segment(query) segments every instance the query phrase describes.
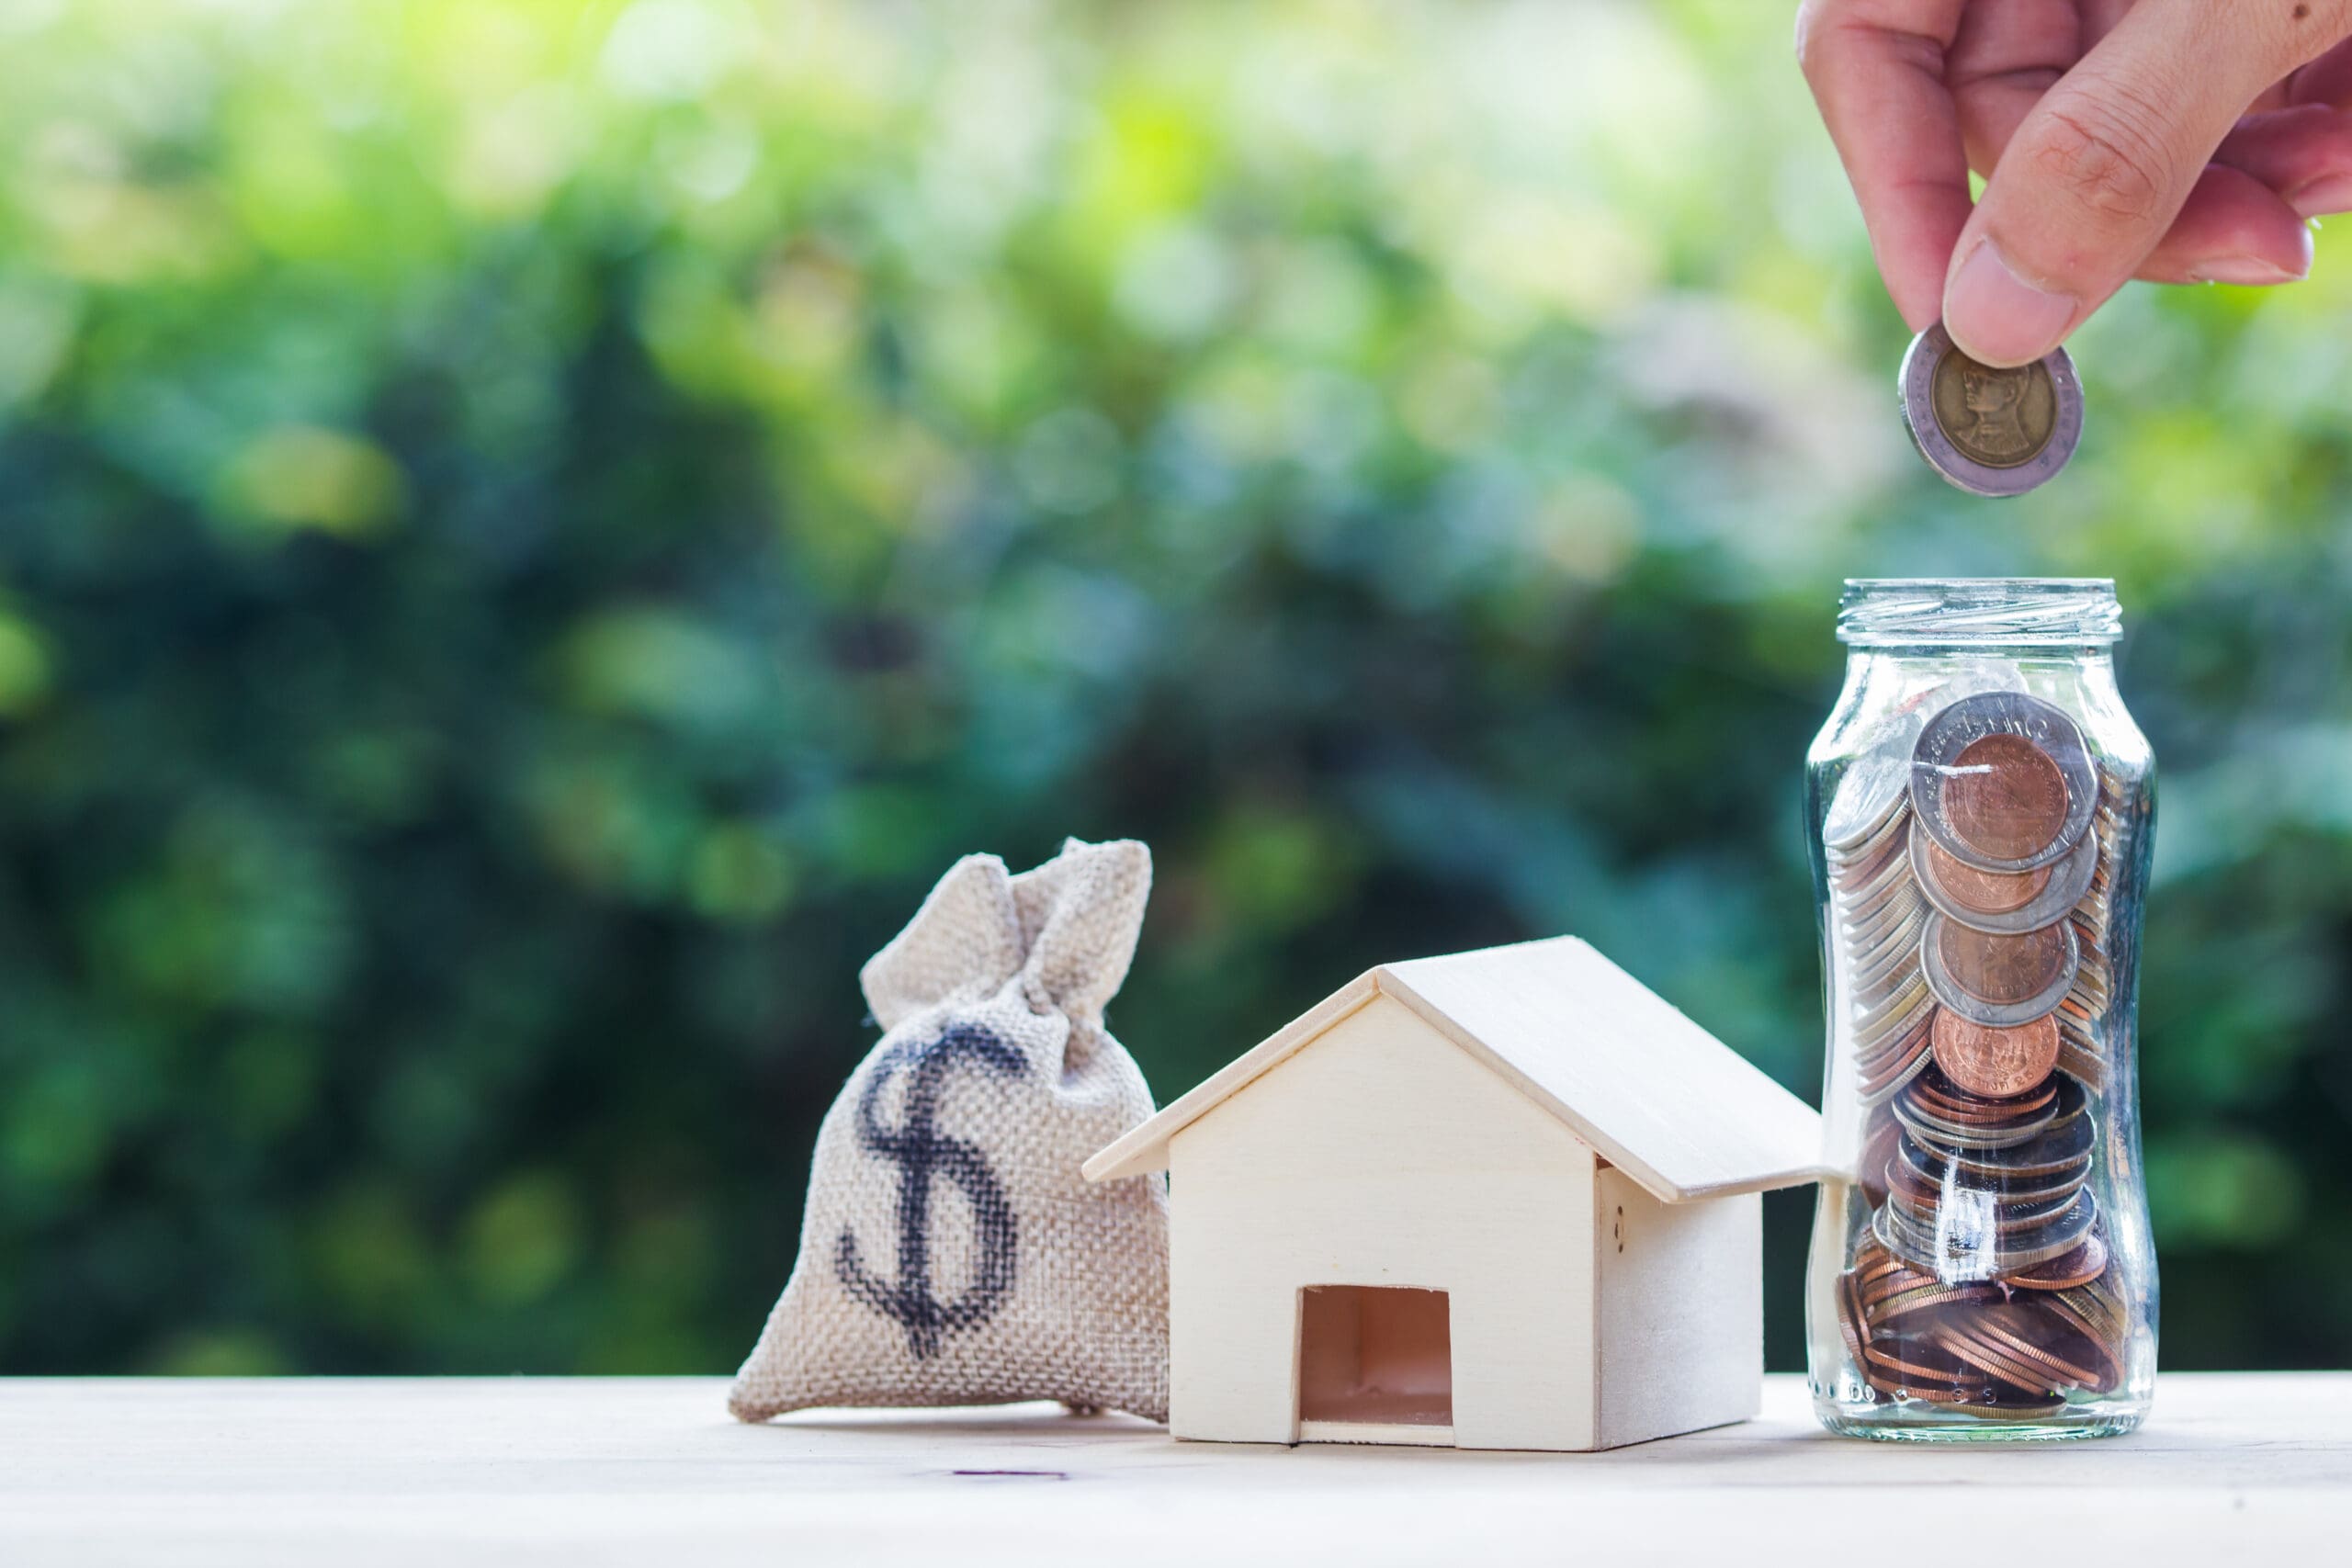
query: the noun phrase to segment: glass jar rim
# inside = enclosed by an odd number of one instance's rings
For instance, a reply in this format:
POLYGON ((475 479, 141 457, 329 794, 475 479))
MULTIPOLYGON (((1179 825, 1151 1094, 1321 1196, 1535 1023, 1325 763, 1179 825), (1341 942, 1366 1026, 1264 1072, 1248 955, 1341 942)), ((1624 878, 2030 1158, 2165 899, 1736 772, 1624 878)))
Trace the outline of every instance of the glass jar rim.
POLYGON ((1891 578, 1845 580, 1837 632, 1839 641, 1856 647, 1930 646, 2089 647, 2111 644, 2121 637, 2121 615, 2112 578, 1891 578))

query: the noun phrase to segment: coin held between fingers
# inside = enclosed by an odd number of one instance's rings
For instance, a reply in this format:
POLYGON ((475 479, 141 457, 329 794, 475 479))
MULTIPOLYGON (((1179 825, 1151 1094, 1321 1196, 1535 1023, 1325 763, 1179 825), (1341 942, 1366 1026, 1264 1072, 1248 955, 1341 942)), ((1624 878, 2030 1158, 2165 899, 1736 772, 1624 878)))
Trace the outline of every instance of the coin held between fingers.
POLYGON ((2004 368, 1982 365, 1958 349, 1939 321, 1917 335, 1904 357, 1898 378, 1905 423, 1923 457, 1939 474, 1958 488, 1984 497, 2010 497, 2040 486, 2066 464, 2079 442, 2083 418, 2082 391, 2070 357, 2062 347, 2020 367, 2004 368))

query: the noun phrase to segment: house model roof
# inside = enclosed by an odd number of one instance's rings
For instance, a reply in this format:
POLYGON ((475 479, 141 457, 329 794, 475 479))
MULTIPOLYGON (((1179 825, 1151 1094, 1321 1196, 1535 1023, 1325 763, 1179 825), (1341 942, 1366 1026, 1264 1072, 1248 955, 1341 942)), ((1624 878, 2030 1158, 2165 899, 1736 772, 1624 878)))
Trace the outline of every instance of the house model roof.
POLYGON ((1165 1168, 1172 1135, 1381 996, 1395 999, 1541 1105, 1652 1194, 1666 1202, 1772 1189, 1826 1176, 1817 1113, 1583 941, 1566 937, 1374 967, 1085 1162, 1084 1177, 1097 1181, 1165 1168))

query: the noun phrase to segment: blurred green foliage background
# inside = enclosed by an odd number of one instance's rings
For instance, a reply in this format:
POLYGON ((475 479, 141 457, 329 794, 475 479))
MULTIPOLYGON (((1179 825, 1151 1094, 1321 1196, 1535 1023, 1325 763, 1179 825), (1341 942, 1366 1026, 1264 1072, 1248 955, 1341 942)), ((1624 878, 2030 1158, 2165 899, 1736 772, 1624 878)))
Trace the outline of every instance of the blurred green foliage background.
MULTIPOLYGON (((2282 293, 2131 289, 2076 340, 2093 419, 2064 479, 2005 506, 1947 491, 1908 453, 1889 390, 1903 338, 1789 54, 1790 6, 1747 0, 961 6, 893 0, 11 4, 0 14, 0 1371, 719 1371, 742 1356, 790 1265, 815 1122, 870 1038, 854 975, 959 852, 1035 863, 1069 833, 1148 839, 1160 883, 1116 1026, 1167 1099, 1371 962, 1563 930, 1585 934, 1808 1097, 1820 1072, 1816 955, 1797 812, 1801 759, 1840 675, 1832 610, 1845 574, 2112 573, 2127 604, 2124 687, 2167 773, 2144 984, 2147 1150, 2172 1367, 2352 1361, 2352 976, 2350 255, 2324 238, 2314 282, 2282 293)), ((1771 1209, 1771 1359, 1799 1364, 1803 1194, 1771 1209)))

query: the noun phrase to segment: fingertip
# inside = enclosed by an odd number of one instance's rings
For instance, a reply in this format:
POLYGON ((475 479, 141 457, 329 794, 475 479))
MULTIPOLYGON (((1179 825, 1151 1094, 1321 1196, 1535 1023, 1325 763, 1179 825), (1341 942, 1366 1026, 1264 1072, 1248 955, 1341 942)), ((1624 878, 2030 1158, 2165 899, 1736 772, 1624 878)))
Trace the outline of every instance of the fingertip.
POLYGON ((1990 237, 1978 239, 1953 266, 1944 290, 1942 318, 1947 331, 1962 352, 1987 366, 2013 367, 2036 361, 2062 343, 2080 312, 2080 302, 2070 293, 2042 288, 2021 276, 1990 237))
POLYGON ((2306 218, 2323 217, 2352 210, 2352 175, 2340 174, 2321 176, 2296 186, 2285 193, 2284 198, 2298 215, 2306 218))
POLYGON ((2224 284, 2242 287, 2271 287, 2302 280, 2304 274, 2281 268, 2258 257, 2247 255, 2210 258, 2192 266, 2184 280, 2188 282, 2224 284))
POLYGON ((1894 295, 1895 304, 1909 331, 1915 334, 1925 331, 1940 319, 1940 310, 1933 296, 1923 290, 1912 290, 1913 298, 1907 305, 1900 293, 1894 295))
POLYGON ((1907 210, 1865 208, 1872 232, 1874 258, 1892 301, 1913 333, 1926 330, 1943 317, 1947 275, 1971 210, 1964 187, 1951 193, 1914 193, 1914 205, 1907 210))

